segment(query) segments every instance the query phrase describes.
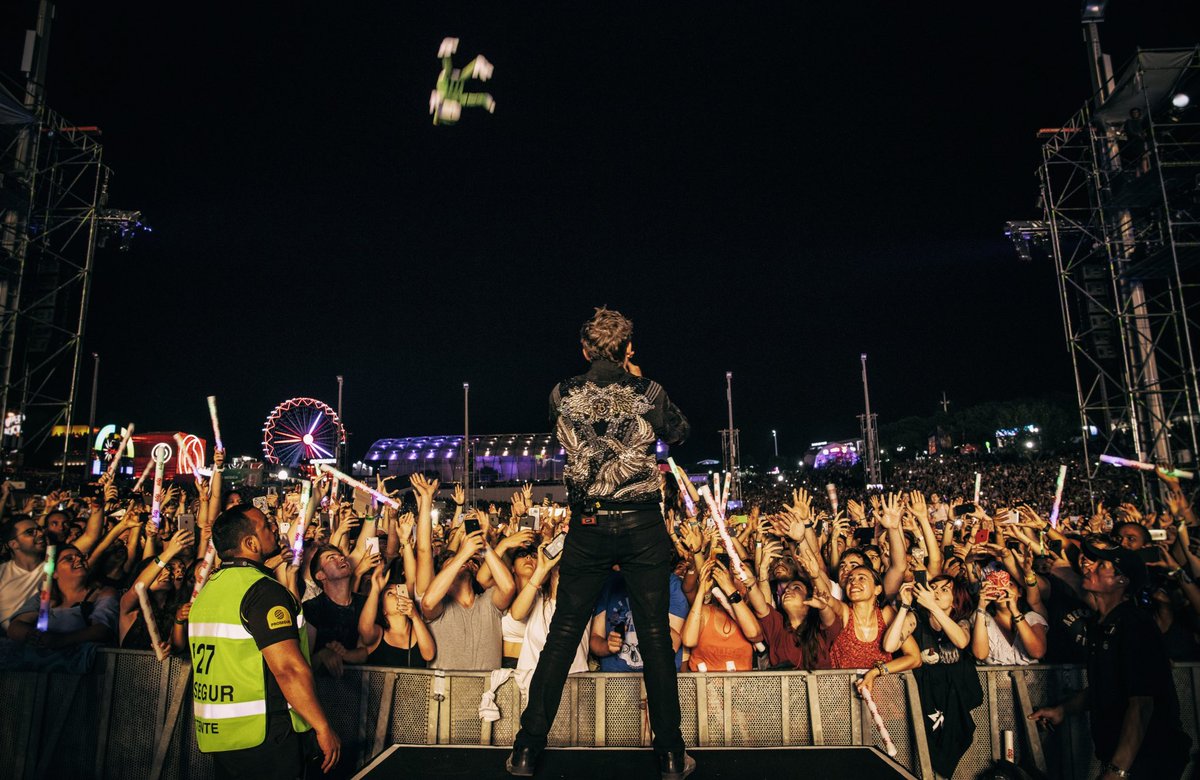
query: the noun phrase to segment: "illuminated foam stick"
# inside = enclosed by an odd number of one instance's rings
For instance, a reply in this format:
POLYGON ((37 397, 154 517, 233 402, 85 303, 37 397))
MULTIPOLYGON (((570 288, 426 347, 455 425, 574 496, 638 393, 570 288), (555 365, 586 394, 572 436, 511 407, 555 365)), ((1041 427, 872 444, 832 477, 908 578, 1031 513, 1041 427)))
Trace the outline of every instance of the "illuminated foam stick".
POLYGON ((291 543, 293 554, 292 561, 293 565, 299 565, 302 559, 306 526, 308 518, 308 506, 311 500, 312 482, 308 480, 302 480, 302 485, 299 504, 299 519, 296 525, 291 543))
POLYGON ((379 491, 327 464, 317 464, 319 470, 329 474, 339 481, 358 489, 371 495, 381 502, 395 509, 400 509, 400 502, 393 498, 379 491))
MULTIPOLYGON (((712 476, 712 485, 711 490, 714 497, 719 502, 721 495, 722 488, 721 481, 721 472, 715 472, 712 476)), ((721 513, 724 514, 724 504, 718 504, 721 508, 721 513)))
POLYGON ((215 448, 218 450, 224 450, 223 444, 220 432, 216 403, 216 396, 208 396, 207 400, 215 441, 215 448))
MULTIPOLYGON (((1135 468, 1148 471, 1154 471, 1158 468, 1153 464, 1140 461, 1131 460, 1109 455, 1100 455, 1099 460, 1115 466, 1135 468)), ((1163 469, 1164 476, 1177 479, 1193 479, 1195 476, 1194 472, 1182 470, 1167 470, 1163 469)))
POLYGON ((697 513, 696 510, 696 505, 685 485, 686 480, 686 476, 681 476, 681 471, 671 458, 668 458, 668 466, 675 481, 684 503, 686 512, 688 517, 695 517, 697 513))
POLYGON ((195 583, 192 595, 190 601, 194 602, 206 582, 215 562, 216 554, 215 548, 210 538, 205 556, 201 562, 196 566, 195 573, 195 583))
POLYGON ((732 481, 732 476, 730 473, 726 473, 724 482, 722 486, 721 499, 721 504, 722 513, 726 513, 728 505, 732 481))
POLYGON ((154 465, 153 460, 147 462, 147 464, 138 480, 135 483, 132 489, 133 492, 137 492, 141 490, 144 483, 154 465))
POLYGON ((700 496, 703 497, 716 524, 720 536, 730 557, 730 561, 739 579, 745 582, 747 578, 747 574, 730 537, 726 526, 725 519, 709 486, 704 484, 699 491, 700 496))
POLYGON ((172 448, 163 441, 153 447, 151 457, 155 467, 150 524, 153 529, 158 529, 161 521, 162 484, 165 465, 172 455, 172 448))
POLYGON ((681 486, 682 492, 685 492, 691 500, 690 506, 694 507, 699 504, 699 496, 694 485, 684 470, 673 462, 673 458, 668 457, 668 462, 681 486))
POLYGON ((883 741, 885 749, 889 756, 894 757, 897 755, 898 751, 885 725, 871 694, 870 690, 864 686, 861 690, 861 694, 868 707, 872 720, 880 734, 883 741))
POLYGON ((115 473, 118 464, 124 455, 134 430, 134 423, 129 423, 121 440, 118 448, 106 472, 107 477, 111 479, 115 473))
POLYGON ((52 580, 56 566, 56 546, 50 544, 46 551, 46 559, 43 566, 44 577, 40 594, 39 612, 36 626, 38 631, 44 632, 48 630, 52 580))
POLYGON ((833 514, 836 515, 838 511, 838 496, 835 485, 832 483, 827 483, 826 488, 827 495, 831 504, 833 514))
POLYGON ((1067 470, 1067 464, 1061 464, 1057 480, 1054 501, 1050 518, 1050 526, 1057 528, 1058 520, 1064 488, 1067 470))
POLYGON ((975 472, 974 495, 974 503, 978 506, 980 500, 981 488, 981 472, 975 472))
POLYGON ((167 654, 160 646, 162 642, 149 600, 145 583, 137 582, 135 586, 143 617, 147 627, 153 649, 158 660, 162 661, 167 659, 167 654))

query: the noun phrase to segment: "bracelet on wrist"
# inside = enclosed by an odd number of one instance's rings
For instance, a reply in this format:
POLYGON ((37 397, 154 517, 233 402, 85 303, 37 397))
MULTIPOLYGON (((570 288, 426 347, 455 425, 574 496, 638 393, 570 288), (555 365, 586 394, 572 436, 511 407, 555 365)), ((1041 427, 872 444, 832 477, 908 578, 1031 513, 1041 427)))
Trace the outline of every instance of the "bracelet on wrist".
POLYGON ((164 568, 167 564, 157 555, 153 557, 153 562, 160 568, 164 568))
POLYGON ((1106 771, 1111 772, 1122 778, 1126 778, 1131 777, 1131 770, 1123 769, 1110 762, 1105 767, 1106 771))

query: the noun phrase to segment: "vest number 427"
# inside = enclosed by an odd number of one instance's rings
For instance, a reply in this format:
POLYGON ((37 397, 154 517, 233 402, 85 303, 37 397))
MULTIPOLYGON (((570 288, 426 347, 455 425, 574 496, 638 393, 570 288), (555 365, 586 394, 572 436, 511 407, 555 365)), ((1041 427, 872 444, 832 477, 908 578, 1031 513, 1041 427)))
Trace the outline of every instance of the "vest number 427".
POLYGON ((191 648, 192 652, 192 656, 195 661, 195 672, 198 674, 208 674, 210 668, 217 648, 213 644, 193 643, 191 648))

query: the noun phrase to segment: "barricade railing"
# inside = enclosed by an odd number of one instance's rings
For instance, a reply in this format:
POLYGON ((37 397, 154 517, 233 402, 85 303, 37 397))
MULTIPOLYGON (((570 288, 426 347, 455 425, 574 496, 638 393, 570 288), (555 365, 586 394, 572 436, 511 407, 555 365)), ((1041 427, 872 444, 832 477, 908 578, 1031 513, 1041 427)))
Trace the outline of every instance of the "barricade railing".
MULTIPOLYGON (((0 672, 0 778, 183 778, 211 776, 211 760, 196 750, 190 695, 190 666, 177 657, 161 664, 147 651, 104 650, 90 674, 0 672)), ((479 718, 480 700, 496 679, 488 672, 447 672, 348 665, 342 678, 317 677, 318 695, 343 743, 342 775, 347 777, 390 744, 509 745, 518 729, 523 700, 516 678, 505 679, 494 691, 500 718, 490 722, 479 718)), ((679 680, 683 735, 688 745, 742 747, 880 744, 880 737, 864 704, 853 692, 854 673, 844 671, 681 674, 679 680)), ((1086 718, 1074 718, 1052 733, 1038 732, 1024 716, 1034 707, 1059 701, 1084 685, 1084 670, 1069 666, 979 667, 984 702, 972 713, 976 724, 974 739, 954 777, 971 778, 1002 755, 1002 732, 1012 731, 1018 760, 1056 777, 1086 779, 1097 774, 1086 718)), ((651 738, 641 675, 588 673, 569 677, 550 739, 552 746, 647 747, 651 738)), ((898 750, 896 760, 918 777, 932 777, 915 677, 906 672, 877 679, 874 698, 898 750)), ((1173 669, 1185 728, 1199 747, 1200 664, 1180 664, 1173 669)))

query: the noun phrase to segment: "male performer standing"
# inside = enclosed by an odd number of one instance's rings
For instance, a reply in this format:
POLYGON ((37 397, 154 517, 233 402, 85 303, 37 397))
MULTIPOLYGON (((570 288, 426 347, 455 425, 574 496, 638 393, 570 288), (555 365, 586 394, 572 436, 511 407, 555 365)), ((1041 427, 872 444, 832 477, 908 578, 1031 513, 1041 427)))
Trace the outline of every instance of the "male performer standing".
POLYGON ((614 565, 618 564, 627 584, 642 657, 655 748, 663 780, 681 780, 693 772, 696 762, 686 754, 681 733, 675 662, 668 622, 670 564, 673 549, 661 510, 661 477, 655 460, 656 438, 674 444, 684 441, 690 429, 686 419, 658 384, 645 378, 632 362, 632 323, 616 311, 600 308, 581 330, 582 354, 592 364, 588 372, 555 385, 550 397, 550 416, 568 460, 564 472, 572 518, 562 557, 556 611, 530 687, 529 697, 506 769, 515 776, 533 776, 559 705, 563 686, 581 636, 588 630, 592 609, 614 565))

